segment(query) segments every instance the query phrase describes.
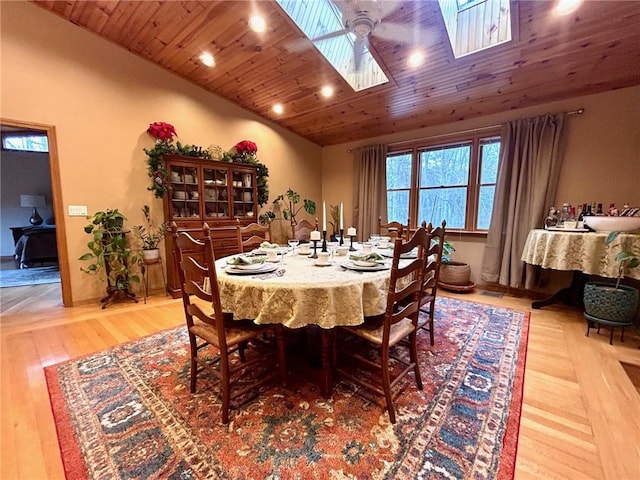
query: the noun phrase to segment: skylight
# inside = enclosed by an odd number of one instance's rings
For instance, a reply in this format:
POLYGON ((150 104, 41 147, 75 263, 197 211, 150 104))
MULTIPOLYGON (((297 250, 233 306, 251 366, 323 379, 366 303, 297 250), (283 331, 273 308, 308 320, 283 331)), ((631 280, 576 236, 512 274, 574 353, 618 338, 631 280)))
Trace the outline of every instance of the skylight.
POLYGON ((277 0, 277 2, 334 68, 356 92, 385 83, 389 80, 369 51, 366 48, 361 58, 360 68, 356 71, 354 64, 354 45, 355 35, 350 32, 318 40, 314 40, 332 33, 342 31, 344 27, 342 13, 331 0, 320 0, 308 2, 297 0, 277 0))
POLYGON ((511 15, 510 0, 438 0, 454 55, 456 59, 512 40, 511 23, 511 15))

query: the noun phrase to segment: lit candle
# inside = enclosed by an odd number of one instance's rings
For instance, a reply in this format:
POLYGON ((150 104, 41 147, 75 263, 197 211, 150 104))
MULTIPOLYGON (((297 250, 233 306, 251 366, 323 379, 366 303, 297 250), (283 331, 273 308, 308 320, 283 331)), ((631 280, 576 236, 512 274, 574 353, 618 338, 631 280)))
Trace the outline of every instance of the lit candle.
POLYGON ((356 229, 353 227, 349 227, 347 231, 347 236, 356 236, 356 229))
POLYGON ((320 240, 321 236, 319 231, 315 230, 310 232, 310 240, 320 240))
POLYGON ((340 208, 340 230, 343 230, 344 228, 343 204, 341 201, 340 208))
POLYGON ((323 231, 327 231, 326 220, 326 204, 323 200, 323 231))

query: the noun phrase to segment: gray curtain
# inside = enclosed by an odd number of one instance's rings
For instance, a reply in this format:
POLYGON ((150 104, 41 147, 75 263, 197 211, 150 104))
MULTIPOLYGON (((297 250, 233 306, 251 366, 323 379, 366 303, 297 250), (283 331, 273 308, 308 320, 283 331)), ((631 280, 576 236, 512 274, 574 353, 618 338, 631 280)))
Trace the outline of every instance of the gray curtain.
POLYGON ((379 218, 381 215, 385 224, 387 220, 386 174, 386 166, 387 146, 382 144, 363 146, 354 152, 354 190, 353 194, 354 204, 353 217, 356 221, 357 237, 359 241, 366 241, 372 232, 377 232, 379 218))
POLYGON ((540 228, 548 208, 554 204, 562 158, 564 114, 549 115, 512 121, 502 126, 501 135, 501 151, 491 221, 483 260, 481 277, 483 281, 518 288, 526 284, 531 289, 532 283, 530 278, 525 279, 526 268, 521 256, 530 229, 540 228))

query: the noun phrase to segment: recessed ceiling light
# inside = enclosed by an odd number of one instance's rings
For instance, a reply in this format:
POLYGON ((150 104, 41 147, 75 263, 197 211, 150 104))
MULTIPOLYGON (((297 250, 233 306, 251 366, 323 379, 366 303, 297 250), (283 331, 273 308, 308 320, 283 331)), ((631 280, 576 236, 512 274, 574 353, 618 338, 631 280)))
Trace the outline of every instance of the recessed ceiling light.
POLYGON ((323 86, 321 90, 321 95, 326 98, 332 97, 334 93, 334 90, 332 86, 328 85, 324 86, 323 86))
POLYGON ((424 62, 425 57, 424 56, 422 52, 418 51, 413 51, 409 56, 407 62, 409 66, 413 68, 421 66, 424 62))
POLYGON ((571 13, 575 11, 579 7, 583 0, 559 0, 556 6, 555 11, 557 15, 566 15, 571 13))
POLYGON ((277 114, 282 114, 284 110, 283 106, 282 105, 278 103, 273 106, 273 111, 277 114))
POLYGON ((214 67, 215 63, 213 56, 209 53, 207 52, 203 52, 200 56, 199 58, 201 62, 205 65, 209 67, 214 67))
POLYGON ((255 32, 260 33, 264 32, 266 29, 266 24, 263 18, 258 15, 254 15, 250 18, 249 23, 249 25, 251 29, 255 32))

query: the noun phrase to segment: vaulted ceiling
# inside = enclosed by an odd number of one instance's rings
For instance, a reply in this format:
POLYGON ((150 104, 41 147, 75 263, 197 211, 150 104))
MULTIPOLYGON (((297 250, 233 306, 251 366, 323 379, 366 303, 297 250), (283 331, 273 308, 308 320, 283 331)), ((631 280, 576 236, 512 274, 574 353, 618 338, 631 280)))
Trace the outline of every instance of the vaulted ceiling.
POLYGON ((556 100, 640 84, 640 1, 585 0, 575 13, 565 16, 554 15, 555 1, 511 1, 514 41, 454 60, 438 4, 434 1, 399 1, 385 21, 406 25, 406 32, 425 31, 432 40, 426 47, 426 62, 415 70, 406 65, 411 45, 370 36, 372 54, 381 64, 390 81, 386 84, 355 93, 315 48, 292 48, 304 35, 274 1, 68 1, 34 0, 36 4, 200 86, 288 129, 322 146, 330 145, 467 119, 556 100), (247 19, 257 10, 267 22, 267 30, 259 35, 248 28, 247 19), (215 67, 209 68, 201 64, 199 57, 203 51, 210 51, 215 59, 215 67), (333 84, 335 91, 333 98, 325 98, 319 93, 324 84, 333 84), (271 108, 277 101, 284 106, 284 113, 278 116, 271 108))

